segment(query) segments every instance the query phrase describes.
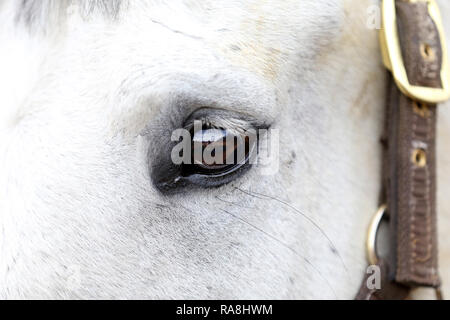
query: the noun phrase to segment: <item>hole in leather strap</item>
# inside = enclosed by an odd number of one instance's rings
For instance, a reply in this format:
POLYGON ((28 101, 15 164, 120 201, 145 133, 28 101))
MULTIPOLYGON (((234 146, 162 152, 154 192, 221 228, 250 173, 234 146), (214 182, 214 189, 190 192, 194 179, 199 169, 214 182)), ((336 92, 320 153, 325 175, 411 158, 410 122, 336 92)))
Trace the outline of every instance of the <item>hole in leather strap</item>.
POLYGON ((434 50, 429 44, 423 43, 422 43, 420 47, 421 54, 424 59, 428 61, 434 61, 436 58, 436 54, 434 50))
POLYGON ((423 118, 428 118, 430 115, 430 110, 427 104, 422 102, 413 101, 413 107, 414 113, 415 113, 423 118))
POLYGON ((425 167, 427 163, 427 157, 426 152, 422 149, 414 149, 412 156, 412 162, 418 167, 425 167))

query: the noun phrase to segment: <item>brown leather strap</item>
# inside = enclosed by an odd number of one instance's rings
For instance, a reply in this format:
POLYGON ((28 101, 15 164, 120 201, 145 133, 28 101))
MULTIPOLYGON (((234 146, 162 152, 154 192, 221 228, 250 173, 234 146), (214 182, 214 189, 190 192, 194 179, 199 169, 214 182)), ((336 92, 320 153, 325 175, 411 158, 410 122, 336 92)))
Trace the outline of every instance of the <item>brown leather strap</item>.
POLYGON ((396 0, 396 13, 399 38, 402 51, 402 55, 409 81, 413 85, 438 88, 442 88, 440 73, 442 62, 442 49, 438 29, 428 11, 428 5, 426 1, 414 2, 411 0, 396 0))
MULTIPOLYGON (((383 201, 387 203, 390 219, 391 246, 390 255, 387 260, 381 260, 378 265, 381 269, 381 290, 368 290, 365 278, 356 299, 405 299, 410 289, 422 286, 438 288, 440 284, 438 272, 437 249, 436 206, 436 105, 422 103, 409 98, 400 91, 390 73, 387 98, 386 125, 384 144, 384 156, 383 201)), ((429 87, 441 88, 440 72, 442 61, 442 51, 438 31, 433 20, 429 15, 426 2, 413 2, 406 0, 397 0, 396 5, 398 30, 404 63, 410 84, 429 87)))
POLYGON ((440 285, 437 269, 436 202, 436 168, 435 149, 436 105, 422 105, 401 94, 396 85, 392 81, 388 101, 388 140, 386 151, 386 162, 385 189, 388 208, 390 215, 391 248, 389 260, 391 267, 390 277, 398 283, 410 286, 429 286, 436 287, 440 285))

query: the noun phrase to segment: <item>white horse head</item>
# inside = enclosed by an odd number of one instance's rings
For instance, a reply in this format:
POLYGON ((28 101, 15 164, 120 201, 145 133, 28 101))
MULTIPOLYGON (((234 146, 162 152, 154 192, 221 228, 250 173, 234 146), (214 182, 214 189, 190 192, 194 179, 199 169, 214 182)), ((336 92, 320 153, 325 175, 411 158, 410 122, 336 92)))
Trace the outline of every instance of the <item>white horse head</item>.
MULTIPOLYGON (((381 147, 379 143, 384 115, 385 71, 381 64, 376 30, 367 27, 374 1, 348 0, 300 1, 252 0, 108 1, 0 0, 0 221, 0 298, 351 298, 356 294, 367 265, 364 248, 366 227, 377 205, 380 188, 381 147), (169 142, 172 131, 185 125, 186 119, 199 108, 223 121, 280 130, 278 171, 267 175, 259 164, 229 178, 226 184, 210 188, 208 181, 173 187, 175 192, 160 191, 155 180, 171 174, 169 142)), ((441 106, 439 128, 439 213, 450 209, 450 162, 445 143, 450 143, 450 110, 441 106)), ((450 242, 443 234, 450 217, 440 217, 442 275, 450 283, 450 242)), ((450 3, 439 1, 443 15, 450 14, 450 3)), ((450 21, 446 21, 447 35, 450 35, 450 21)))

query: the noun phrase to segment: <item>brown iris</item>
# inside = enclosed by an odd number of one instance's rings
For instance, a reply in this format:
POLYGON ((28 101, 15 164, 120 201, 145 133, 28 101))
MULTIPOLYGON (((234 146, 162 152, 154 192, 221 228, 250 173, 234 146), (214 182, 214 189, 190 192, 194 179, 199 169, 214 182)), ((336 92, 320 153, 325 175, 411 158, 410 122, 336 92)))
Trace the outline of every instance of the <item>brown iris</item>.
POLYGON ((237 170, 242 166, 247 163, 256 143, 256 136, 244 133, 235 133, 229 130, 221 128, 216 128, 203 125, 201 129, 195 132, 191 129, 191 164, 184 164, 183 171, 184 176, 196 174, 212 176, 221 176, 237 170))

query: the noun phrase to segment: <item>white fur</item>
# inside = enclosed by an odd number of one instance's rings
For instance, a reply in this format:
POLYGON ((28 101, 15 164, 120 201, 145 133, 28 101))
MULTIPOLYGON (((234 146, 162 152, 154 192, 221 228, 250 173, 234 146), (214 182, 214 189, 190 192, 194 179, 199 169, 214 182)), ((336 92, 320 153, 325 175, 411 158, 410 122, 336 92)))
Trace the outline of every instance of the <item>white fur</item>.
MULTIPOLYGON (((348 0, 306 1, 247 0, 213 1, 133 1, 123 8, 116 21, 97 14, 82 18, 75 9, 45 33, 33 33, 14 21, 15 0, 0 2, 0 187, 0 298, 353 298, 366 268, 364 245, 366 226, 378 203, 381 149, 379 143, 383 120, 385 71, 381 64, 376 31, 366 29, 367 7, 374 1, 348 0), (180 195, 163 195, 156 190, 147 171, 154 154, 164 149, 160 137, 173 119, 186 116, 193 103, 216 106, 254 115, 281 130, 280 171, 274 176, 262 176, 258 167, 252 168, 246 175, 218 189, 186 190, 180 195)), ((442 272, 446 290, 450 296, 450 242, 445 232, 450 225, 450 217, 444 215, 450 210, 450 158, 445 146, 450 142, 450 110, 442 105, 439 123, 439 201, 442 272)), ((450 14, 450 4, 440 1, 444 13, 450 14)))

